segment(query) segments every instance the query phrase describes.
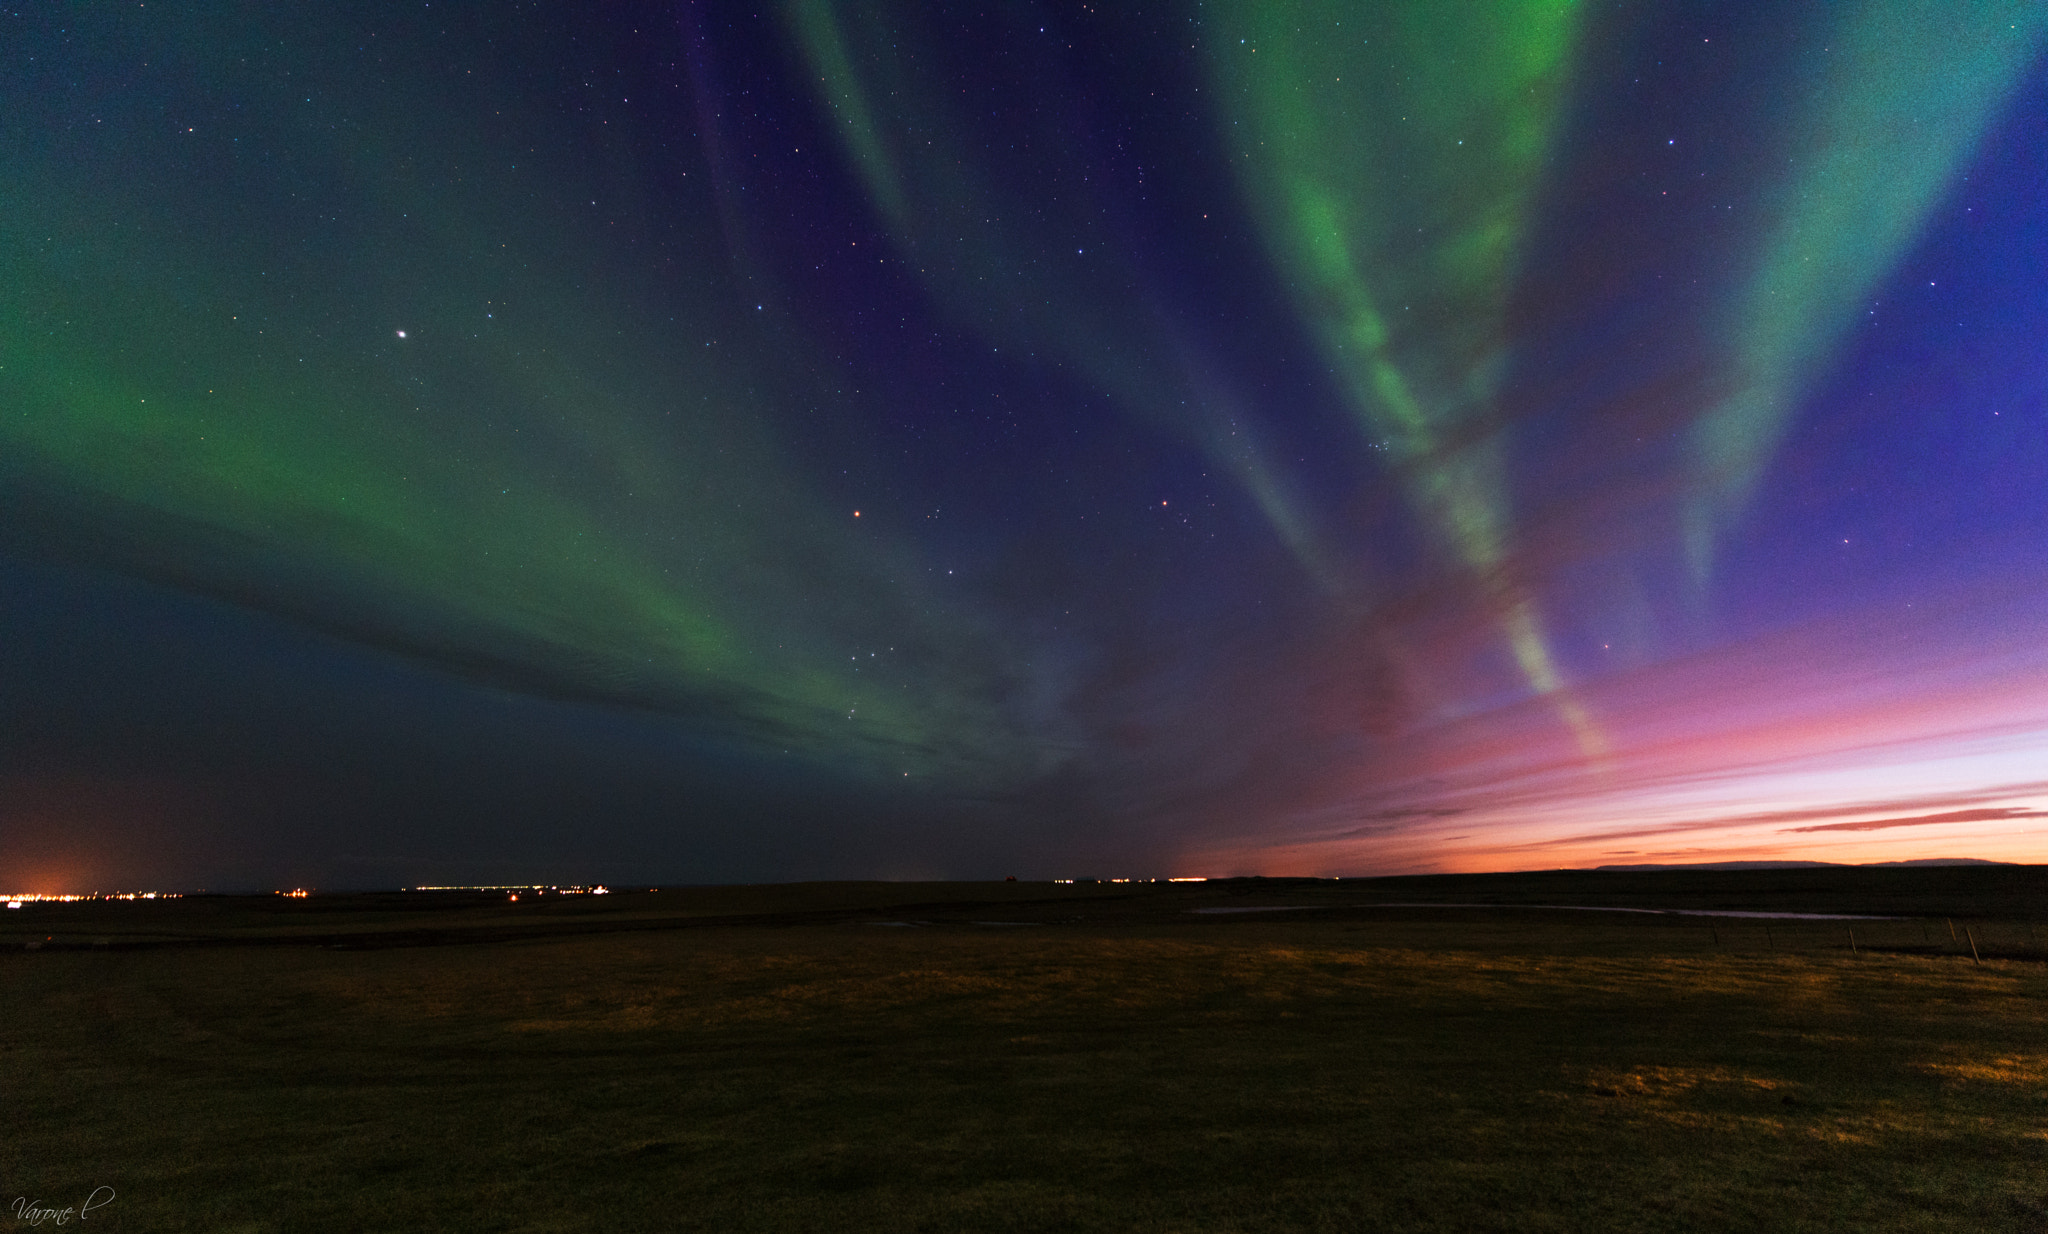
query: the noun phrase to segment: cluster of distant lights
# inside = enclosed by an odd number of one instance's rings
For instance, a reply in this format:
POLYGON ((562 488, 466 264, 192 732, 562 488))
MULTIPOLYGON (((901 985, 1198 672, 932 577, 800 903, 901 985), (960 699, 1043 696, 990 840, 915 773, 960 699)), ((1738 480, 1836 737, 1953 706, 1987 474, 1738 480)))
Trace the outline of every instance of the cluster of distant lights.
MULTIPOLYGON (((601 885, 452 885, 448 886, 416 886, 403 889, 412 892, 506 892, 515 900, 520 894, 593 895, 610 894, 610 888, 601 885)), ((310 889, 275 890, 274 895, 289 898, 308 898, 312 893, 310 889)))
MULTIPOLYGON (((80 894, 0 893, 0 898, 8 909, 19 909, 30 903, 59 903, 172 899, 182 898, 183 893, 145 892, 95 893, 80 894)), ((610 889, 602 885, 489 885, 485 886, 420 886, 405 889, 417 892, 507 892, 514 901, 522 894, 589 895, 610 895, 610 889)), ((273 890, 273 896, 292 899, 307 899, 314 893, 310 889, 273 890)))
POLYGON ((535 894, 550 893, 566 895, 585 894, 609 894, 609 889, 602 885, 589 886, 575 885, 467 885, 463 886, 415 886, 406 890, 418 892, 439 892, 458 891, 469 892, 486 891, 531 892, 535 894))
POLYGON ((517 901, 522 893, 530 893, 537 896, 544 894, 569 895, 601 895, 610 894, 609 888, 602 885, 467 885, 463 886, 418 886, 407 889, 416 892, 506 892, 510 901, 517 901))
MULTIPOLYGON (((462 885, 458 886, 417 886, 405 889, 414 892, 502 892, 515 902, 521 894, 590 895, 610 895, 610 889, 603 885, 462 885)), ((8 909, 19 909, 29 903, 65 903, 89 901, 153 900, 182 898, 182 893, 153 892, 136 892, 77 894, 49 894, 27 893, 0 895, 8 909)), ((1099 883, 1184 883, 1209 881, 1203 876, 1177 876, 1165 878, 1052 879, 1054 884, 1099 883)), ((288 890, 276 890, 272 894, 283 898, 306 899, 312 895, 311 889, 295 888, 288 890)))
POLYGON ((149 900, 182 898, 180 893, 138 892, 63 894, 20 893, 0 895, 0 899, 5 899, 7 909, 19 909, 29 903, 65 903, 87 901, 149 900))

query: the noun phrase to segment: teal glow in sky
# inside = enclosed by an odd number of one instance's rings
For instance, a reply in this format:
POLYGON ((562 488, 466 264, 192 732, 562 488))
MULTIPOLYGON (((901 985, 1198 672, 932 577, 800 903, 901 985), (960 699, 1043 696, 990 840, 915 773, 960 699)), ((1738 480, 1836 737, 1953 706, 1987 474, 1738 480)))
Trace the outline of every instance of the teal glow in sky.
POLYGON ((1485 12, 1216 0, 1138 12, 791 0, 766 8, 630 5, 590 13, 498 6, 9 10, 0 15, 0 674, 0 865, 41 891, 140 881, 240 883, 1125 873, 1350 872, 1772 857, 2040 859, 2047 743, 2048 419, 2045 12, 2023 3, 1594 7, 1502 1, 1485 12))

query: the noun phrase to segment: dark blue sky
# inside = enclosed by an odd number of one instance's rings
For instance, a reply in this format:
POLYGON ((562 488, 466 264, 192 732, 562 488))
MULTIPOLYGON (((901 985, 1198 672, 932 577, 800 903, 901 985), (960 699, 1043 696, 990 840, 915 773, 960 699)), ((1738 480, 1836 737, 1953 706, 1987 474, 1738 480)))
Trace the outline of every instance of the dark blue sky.
POLYGON ((1356 873, 1754 857, 2041 859, 2048 463, 2048 74, 2036 6, 1492 5, 1481 21, 1421 5, 908 6, 792 0, 778 6, 656 5, 4 10, 0 53, 0 527, 0 883, 20 889, 1261 872, 1356 873))

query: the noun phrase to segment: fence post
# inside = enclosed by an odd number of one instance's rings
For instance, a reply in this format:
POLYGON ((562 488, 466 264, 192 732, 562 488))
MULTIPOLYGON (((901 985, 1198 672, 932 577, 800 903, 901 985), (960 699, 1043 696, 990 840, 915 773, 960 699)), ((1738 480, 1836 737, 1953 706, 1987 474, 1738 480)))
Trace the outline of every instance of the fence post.
POLYGON ((1981 961, 1975 941, 1973 932, 1966 926, 1965 933, 1968 938, 1970 948, 1974 963, 1981 967, 1981 961))

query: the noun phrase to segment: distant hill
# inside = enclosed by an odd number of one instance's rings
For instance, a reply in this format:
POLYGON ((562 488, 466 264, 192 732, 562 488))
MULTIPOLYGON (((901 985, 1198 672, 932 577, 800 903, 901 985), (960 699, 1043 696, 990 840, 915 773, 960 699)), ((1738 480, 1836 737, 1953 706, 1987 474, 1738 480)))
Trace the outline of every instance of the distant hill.
POLYGON ((1841 863, 1805 860, 1763 861, 1737 861, 1679 864, 1611 864, 1594 867, 1596 871, 1621 872, 1639 872, 1669 870, 1735 871, 1820 868, 1939 867, 1966 866, 2008 866, 2016 863, 1970 858, 1927 858, 1909 860, 1866 863, 1841 863))
POLYGON ((1804 860, 1767 861, 1737 861, 1681 864, 1612 864, 1595 867, 1596 871, 1621 872, 1639 872, 1669 870, 1708 870, 1729 871, 1845 867, 1849 864, 1804 860))
POLYGON ((1862 864, 1875 867, 1969 866, 1975 865, 1994 866, 2004 866, 2021 864, 2017 863, 1968 858, 1927 858, 1899 861, 1868 863, 1862 864))

